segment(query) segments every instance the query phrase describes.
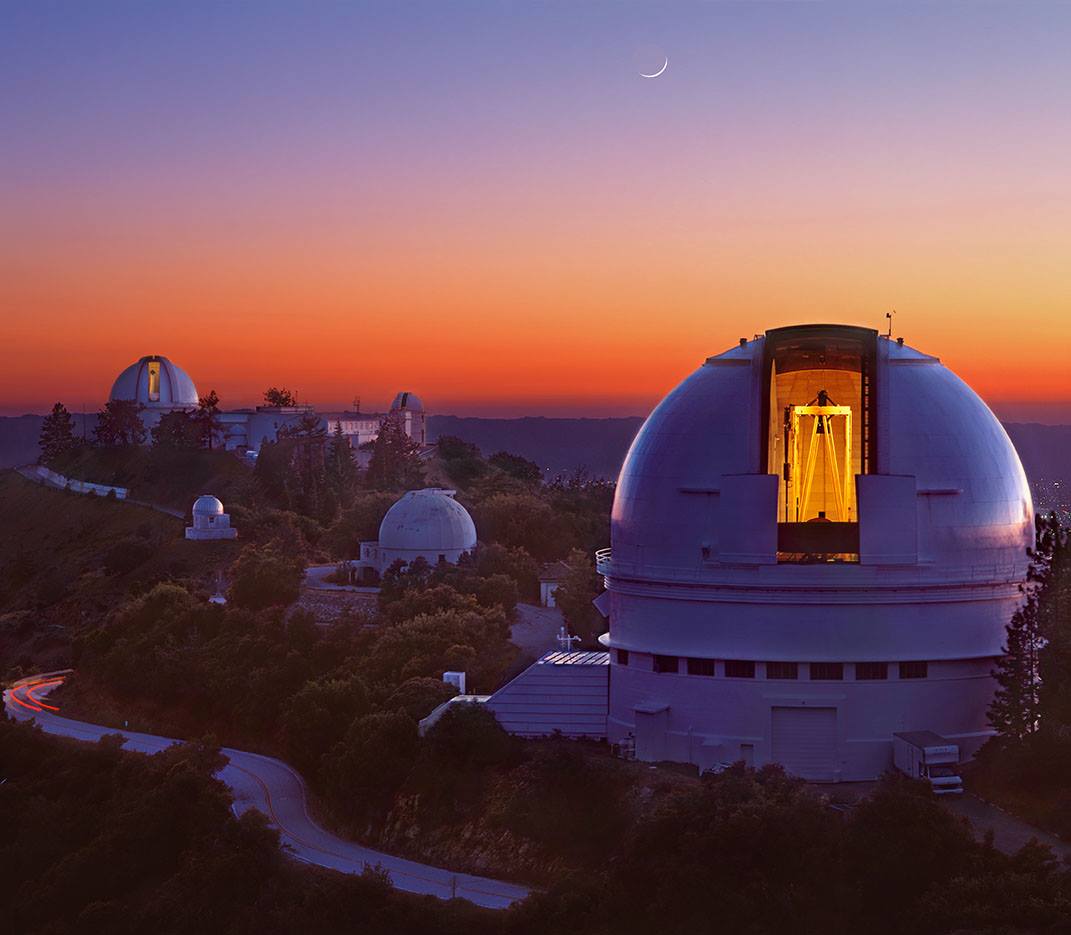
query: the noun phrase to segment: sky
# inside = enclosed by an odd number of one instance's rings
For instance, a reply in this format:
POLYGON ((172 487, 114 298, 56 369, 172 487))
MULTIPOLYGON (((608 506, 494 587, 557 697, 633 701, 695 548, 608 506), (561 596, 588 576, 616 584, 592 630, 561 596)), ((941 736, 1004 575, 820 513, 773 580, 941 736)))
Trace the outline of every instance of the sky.
POLYGON ((640 415, 710 355, 770 327, 820 320, 885 328, 885 313, 895 308, 894 333, 951 366, 1006 418, 1071 423, 1071 7, 1054 3, 533 3, 147 2, 0 0, 0 413, 43 411, 60 399, 73 409, 100 407, 117 373, 143 354, 165 354, 229 406, 248 405, 270 384, 289 386, 306 402, 383 408, 400 388, 418 392, 432 412, 472 415, 640 415))

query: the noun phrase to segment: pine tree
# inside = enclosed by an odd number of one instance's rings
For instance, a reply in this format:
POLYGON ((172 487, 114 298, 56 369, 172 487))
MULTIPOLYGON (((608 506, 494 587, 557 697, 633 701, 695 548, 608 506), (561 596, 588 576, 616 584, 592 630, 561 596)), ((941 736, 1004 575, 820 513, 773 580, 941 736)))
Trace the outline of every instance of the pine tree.
POLYGON ((420 445, 406 434, 400 420, 392 414, 384 419, 374 446, 366 477, 367 485, 375 489, 387 490, 414 489, 423 484, 423 466, 419 457, 420 445))
POLYGON ((1003 739, 1020 742, 1037 733, 1043 723, 1046 697, 1053 694, 1053 685, 1045 670, 1052 667, 1046 660, 1053 654, 1052 609, 1054 593, 1054 563, 1062 560, 1064 534, 1054 517, 1038 516, 1035 522, 1035 547, 1027 552, 1031 559, 1027 583, 1022 589, 1025 598, 1007 626, 1004 653, 992 674, 999 685, 988 711, 989 722, 1003 739))
POLYGON ((332 493, 336 504, 344 508, 351 504, 358 476, 358 471, 349 442, 343 433, 340 422, 336 422, 329 447, 326 462, 326 477, 328 487, 332 493))
POLYGON ((41 453, 39 461, 46 465, 51 465, 61 456, 75 447, 76 443, 73 432, 73 420, 71 415, 62 403, 57 402, 50 413, 43 421, 39 442, 41 453))
POLYGON ((209 450, 213 449, 215 437, 221 432, 222 428, 219 416, 219 406, 220 398, 214 389, 206 396, 200 397, 197 411, 193 417, 199 428, 201 446, 209 450))
POLYGON ((1043 642, 1039 661, 1041 718, 1044 730, 1052 737, 1065 742, 1071 741, 1071 552, 1066 529, 1061 528, 1054 515, 1046 518, 1046 526, 1043 536, 1046 563, 1042 589, 1039 593, 1039 628, 1043 642))
POLYGON ((1007 627, 1004 653, 992 674, 999 685, 988 711, 989 722, 1001 738, 1019 742, 1038 731, 1040 708, 1039 704, 1040 686, 1039 655, 1041 644, 1037 594, 1031 593, 1016 611, 1007 627))

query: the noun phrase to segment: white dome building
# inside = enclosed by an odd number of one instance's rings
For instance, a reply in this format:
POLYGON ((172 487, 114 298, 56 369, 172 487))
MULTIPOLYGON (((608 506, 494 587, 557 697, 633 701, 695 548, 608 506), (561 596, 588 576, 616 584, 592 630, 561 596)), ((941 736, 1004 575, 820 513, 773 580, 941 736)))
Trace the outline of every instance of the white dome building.
POLYGON ((408 564, 422 557, 432 566, 442 562, 456 564, 462 555, 473 550, 477 542, 476 528, 468 511, 454 499, 455 491, 437 488, 428 488, 405 493, 388 511, 381 522, 378 541, 361 543, 360 567, 373 568, 381 574, 399 559, 408 564))
POLYGON ((192 508, 192 526, 185 529, 185 538, 193 540, 237 539, 237 530, 230 526, 230 517, 224 510, 222 502, 214 496, 205 494, 198 497, 192 508))
POLYGON ((398 419, 406 434, 421 446, 427 445, 426 420, 426 415, 422 401, 416 394, 408 391, 401 391, 395 397, 390 408, 390 417, 398 419))
POLYGON ((414 393, 407 391, 400 391, 395 397, 390 407, 392 412, 400 411, 423 412, 424 408, 421 399, 414 393))
POLYGON ((693 762, 703 768, 724 761, 780 762, 793 773, 815 780, 870 780, 891 766, 892 733, 930 729, 959 744, 969 757, 990 734, 985 713, 995 685, 990 675, 1026 574, 1035 513, 1019 457, 996 417, 967 385, 932 357, 860 327, 811 325, 776 329, 710 359, 660 403, 637 434, 620 474, 612 515, 612 549, 597 558, 608 589, 598 602, 609 614, 609 632, 601 640, 610 650, 609 741, 633 740, 639 759, 693 762))
POLYGON ((135 401, 150 410, 168 411, 178 409, 192 409, 198 406, 199 398, 195 385, 189 376, 167 358, 159 355, 151 355, 143 357, 120 373, 112 387, 109 399, 135 401))

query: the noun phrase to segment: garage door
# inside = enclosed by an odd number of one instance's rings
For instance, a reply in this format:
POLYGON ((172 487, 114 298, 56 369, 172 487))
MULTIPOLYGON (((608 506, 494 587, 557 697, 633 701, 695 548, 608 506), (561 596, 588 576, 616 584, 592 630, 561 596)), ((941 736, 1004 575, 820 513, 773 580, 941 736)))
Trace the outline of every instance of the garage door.
POLYGON ((783 765, 787 771, 809 780, 826 781, 835 780, 838 767, 837 756, 836 708, 772 707, 772 758, 783 765))

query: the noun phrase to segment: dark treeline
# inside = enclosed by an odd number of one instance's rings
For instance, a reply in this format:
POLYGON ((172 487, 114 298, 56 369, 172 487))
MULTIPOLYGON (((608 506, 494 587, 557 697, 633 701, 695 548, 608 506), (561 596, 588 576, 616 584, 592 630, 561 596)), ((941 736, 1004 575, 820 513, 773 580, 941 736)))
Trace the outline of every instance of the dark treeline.
POLYGON ((990 721, 999 733, 980 750, 975 780, 985 793, 1011 807, 1015 811, 1063 836, 1071 835, 1071 550, 1066 529, 1061 528, 1055 517, 1038 517, 1030 575, 1021 606, 1007 627, 1006 654, 994 672, 1000 686, 990 710, 990 721))
POLYGON ((312 868, 287 858, 263 815, 253 810, 235 819, 228 790, 212 776, 224 760, 213 747, 190 743, 150 757, 120 751, 117 736, 90 746, 48 737, 27 725, 0 719, 0 828, 0 903, 3 907, 3 930, 11 935, 105 935, 144 933, 186 935, 191 932, 280 933, 452 933, 471 935, 500 931, 501 919, 461 901, 450 902, 400 895, 378 871, 352 877, 312 868))
MULTIPOLYGON (((520 798, 500 819, 505 825, 537 822, 567 850, 591 844, 578 831, 593 823, 585 814, 607 812, 578 872, 555 874, 545 891, 505 913, 397 893, 376 871, 355 877, 314 869, 286 858, 262 815, 253 811, 235 819, 225 787, 211 777, 223 760, 211 745, 189 744, 149 757, 121 752, 114 737, 87 746, 44 736, 30 727, 0 720, 0 760, 6 780, 0 800, 0 902, 5 908, 5 932, 24 933, 350 932, 533 935, 537 933, 727 933, 823 935, 860 931, 891 935, 959 933, 1057 933, 1071 927, 1071 875, 1035 844, 1010 857, 974 840, 921 783, 890 775, 872 796, 846 815, 831 810, 802 784, 772 766, 756 772, 741 766, 659 795, 628 828, 615 819, 616 795, 600 810, 593 776, 570 771, 565 743, 529 776, 538 782, 562 775, 558 803, 545 799, 526 809, 520 798)), ((425 755, 456 768, 439 795, 467 797, 466 776, 488 773, 509 748, 458 724, 438 734, 425 755)))

